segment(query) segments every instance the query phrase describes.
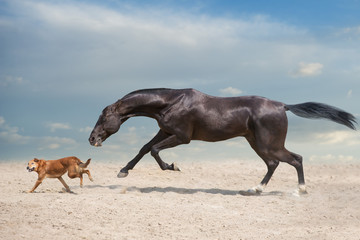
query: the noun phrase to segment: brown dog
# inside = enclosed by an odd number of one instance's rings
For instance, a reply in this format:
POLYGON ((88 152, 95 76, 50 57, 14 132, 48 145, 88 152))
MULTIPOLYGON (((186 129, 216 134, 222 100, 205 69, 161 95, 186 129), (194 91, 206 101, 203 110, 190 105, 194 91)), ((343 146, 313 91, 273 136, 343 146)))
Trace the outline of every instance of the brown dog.
POLYGON ((46 178, 58 178, 65 188, 67 192, 71 192, 69 186, 65 182, 61 176, 67 172, 68 172, 68 177, 73 178, 80 177, 80 187, 84 186, 83 185, 83 176, 82 178, 83 173, 86 173, 91 181, 94 181, 89 171, 85 169, 90 163, 91 159, 88 159, 86 163, 81 162, 78 158, 74 157, 68 157, 55 160, 40 160, 35 158, 28 163, 27 170, 30 172, 34 171, 38 173, 38 179, 35 184, 33 188, 28 192, 32 193, 42 182, 46 178))

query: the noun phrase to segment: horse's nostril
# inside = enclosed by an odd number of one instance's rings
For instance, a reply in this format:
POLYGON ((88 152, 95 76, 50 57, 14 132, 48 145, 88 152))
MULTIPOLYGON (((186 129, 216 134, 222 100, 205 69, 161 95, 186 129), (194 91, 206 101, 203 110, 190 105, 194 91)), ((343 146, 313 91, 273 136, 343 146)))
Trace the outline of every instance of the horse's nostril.
POLYGON ((91 145, 95 144, 96 140, 96 138, 95 137, 91 137, 90 136, 89 141, 91 145))

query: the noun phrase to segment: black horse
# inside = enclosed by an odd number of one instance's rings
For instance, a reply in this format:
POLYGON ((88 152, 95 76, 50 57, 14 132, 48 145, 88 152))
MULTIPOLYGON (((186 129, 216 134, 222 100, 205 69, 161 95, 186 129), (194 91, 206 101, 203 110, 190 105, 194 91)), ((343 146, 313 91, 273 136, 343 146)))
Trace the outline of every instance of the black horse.
POLYGON ((294 105, 287 105, 283 103, 256 96, 229 97, 225 98, 210 96, 193 89, 146 89, 132 92, 116 102, 106 107, 102 112, 90 136, 89 141, 91 145, 100 146, 110 136, 118 131, 120 127, 128 118, 136 116, 144 116, 156 119, 160 128, 156 136, 148 143, 142 147, 138 154, 119 172, 118 177, 126 177, 128 173, 148 151, 154 157, 162 170, 180 170, 174 163, 170 165, 162 161, 159 155, 159 151, 188 143, 192 140, 199 140, 214 142, 228 139, 239 136, 244 136, 257 154, 264 160, 268 169, 267 173, 259 185, 249 190, 249 192, 259 194, 269 181, 280 161, 285 162, 295 167, 298 175, 299 193, 306 193, 302 160, 301 156, 287 150, 284 146, 288 124, 286 112, 288 110, 299 116, 307 118, 326 118, 355 130, 356 119, 353 115, 342 110, 325 104, 311 102, 294 105))

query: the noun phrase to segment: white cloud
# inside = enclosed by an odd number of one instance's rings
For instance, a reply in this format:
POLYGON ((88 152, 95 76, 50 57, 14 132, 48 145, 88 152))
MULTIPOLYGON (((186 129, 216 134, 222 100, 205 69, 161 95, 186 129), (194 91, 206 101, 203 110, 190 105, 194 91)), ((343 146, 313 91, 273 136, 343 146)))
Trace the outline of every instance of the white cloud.
POLYGON ((31 138, 27 136, 23 136, 18 133, 18 129, 16 128, 12 128, 5 131, 0 131, 0 139, 5 142, 15 144, 25 144, 29 142, 31 138))
POLYGON ((60 146, 60 144, 56 143, 52 143, 54 144, 49 144, 48 147, 50 149, 58 149, 60 146))
POLYGON ((139 135, 138 130, 137 128, 132 126, 127 129, 127 132, 122 132, 118 137, 120 141, 124 144, 126 144, 131 145, 129 146, 135 145, 139 143, 141 137, 139 135))
POLYGON ((352 89, 350 89, 347 94, 347 98, 351 98, 352 97, 352 93, 353 93, 352 89))
POLYGON ((233 139, 235 140, 228 140, 224 142, 225 146, 234 147, 239 147, 241 148, 248 147, 248 144, 245 144, 245 142, 238 139, 233 139))
POLYGON ((351 33, 355 34, 360 35, 360 26, 355 26, 357 27, 350 27, 344 28, 342 32, 345 33, 351 33))
POLYGON ((19 134, 19 128, 7 125, 5 119, 0 116, 0 139, 3 143, 16 144, 31 144, 39 147, 37 148, 41 150, 46 149, 57 149, 64 146, 71 147, 76 146, 76 141, 70 138, 65 138, 46 136, 42 137, 26 136, 19 134))
POLYGON ((94 129, 92 127, 86 126, 88 127, 81 128, 80 127, 79 132, 85 133, 89 133, 94 129))
POLYGON ((45 137, 37 138, 39 146, 38 147, 39 150, 52 149, 58 149, 62 147, 74 147, 77 145, 76 141, 70 138, 66 138, 54 137, 47 136, 45 137))
POLYGON ((335 145, 340 144, 350 146, 360 145, 360 136, 357 132, 347 131, 333 131, 333 132, 314 134, 315 138, 321 143, 319 144, 330 145, 335 145))
POLYGON ((313 155, 309 157, 309 161, 312 162, 319 162, 336 163, 347 163, 356 162, 359 160, 355 157, 350 155, 339 155, 327 154, 325 155, 313 155))
POLYGON ((318 63, 310 63, 300 62, 297 68, 291 72, 291 75, 294 77, 306 77, 319 75, 322 73, 323 65, 324 64, 318 63))
POLYGON ((0 116, 0 140, 1 140, 7 143, 18 144, 25 144, 29 142, 31 138, 27 136, 23 136, 20 134, 19 133, 19 128, 10 126, 6 124, 6 122, 4 118, 0 116))
POLYGON ((17 1, 15 12, 24 17, 15 19, 13 25, 20 29, 20 33, 13 33, 14 37, 19 35, 32 41, 20 49, 18 58, 29 59, 31 67, 36 70, 27 73, 27 78, 34 79, 33 85, 48 93, 59 92, 66 87, 67 93, 80 94, 78 93, 103 90, 104 86, 113 86, 107 88, 107 92, 127 88, 133 90, 140 87, 162 86, 167 87, 198 87, 193 84, 204 85, 212 81, 226 78, 230 79, 247 74, 252 71, 261 73, 263 69, 283 68, 284 55, 289 58, 286 43, 291 39, 302 39, 307 33, 302 29, 276 21, 268 17, 259 15, 243 18, 212 17, 205 14, 189 14, 189 12, 175 11, 167 9, 144 9, 128 6, 111 9, 100 5, 79 3, 74 3, 67 1, 55 4, 48 1, 17 1), (277 56, 278 62, 259 57, 260 53, 265 56, 277 56), (93 84, 91 88, 83 88, 89 83, 93 84), (51 49, 51 51, 39 51, 39 49, 51 49), (40 64, 42 68, 41 73, 37 70, 40 64), (69 83, 73 88, 68 88, 65 82, 69 83), (62 66, 61 71, 53 66, 62 66), (30 57, 22 58, 22 54, 30 57), (32 57, 39 61, 31 61, 32 57), (269 38, 271 43, 265 43, 269 38), (52 84, 48 83, 51 78, 52 84))
POLYGON ((179 155, 174 151, 168 150, 170 151, 165 151, 161 152, 163 160, 164 159, 174 159, 172 160, 177 159, 179 158, 179 155))
POLYGON ((23 10, 27 12, 30 16, 39 20, 56 28, 74 30, 82 29, 82 31, 104 34, 111 34, 116 37, 133 36, 142 33, 141 38, 146 42, 150 40, 163 40, 167 42, 173 42, 193 46, 198 46, 199 40, 215 41, 211 37, 223 36, 223 40, 227 39, 230 40, 239 35, 245 34, 251 37, 286 35, 293 35, 304 34, 304 30, 301 30, 289 25, 273 21, 267 17, 262 15, 256 15, 246 20, 221 18, 214 18, 204 15, 198 16, 179 11, 175 15, 173 11, 164 9, 156 9, 124 7, 114 10, 100 6, 88 4, 52 4, 47 2, 27 1, 23 10))
POLYGON ((61 130, 67 130, 71 129, 70 125, 67 123, 46 123, 46 127, 51 129, 49 130, 52 132, 54 132, 60 129, 61 130))
POLYGON ((0 127, 4 125, 5 123, 5 119, 4 118, 0 116, 0 127))
POLYGON ((0 86, 5 87, 9 86, 10 85, 19 85, 23 83, 24 82, 23 77, 6 76, 0 78, 0 86))
POLYGON ((343 37, 347 40, 350 41, 358 41, 360 38, 360 26, 357 26, 353 27, 347 27, 342 29, 335 35, 343 37))
POLYGON ((228 88, 220 89, 220 93, 224 95, 228 95, 235 96, 242 94, 242 91, 239 89, 232 87, 226 87, 228 88))

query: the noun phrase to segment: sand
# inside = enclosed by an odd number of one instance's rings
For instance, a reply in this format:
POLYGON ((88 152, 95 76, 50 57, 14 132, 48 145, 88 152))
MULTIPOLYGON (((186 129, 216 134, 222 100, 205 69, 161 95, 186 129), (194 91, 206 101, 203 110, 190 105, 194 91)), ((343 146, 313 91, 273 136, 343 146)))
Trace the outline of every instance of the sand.
POLYGON ((245 190, 258 184, 267 170, 262 161, 190 162, 178 163, 182 172, 161 171, 155 163, 150 161, 140 162, 127 178, 120 179, 116 177, 121 164, 93 162, 88 166, 95 180, 91 183, 85 175, 83 188, 79 188, 79 179, 63 178, 74 193, 64 193, 60 182, 56 179, 45 179, 34 193, 25 193, 33 186, 37 177, 36 173, 28 173, 25 168, 27 163, 0 163, 0 239, 313 239, 360 239, 360 164, 305 164, 305 174, 308 190, 308 195, 297 196, 292 193, 297 187, 296 171, 290 166, 281 163, 263 194, 259 196, 244 196, 239 194, 239 190, 245 190))

